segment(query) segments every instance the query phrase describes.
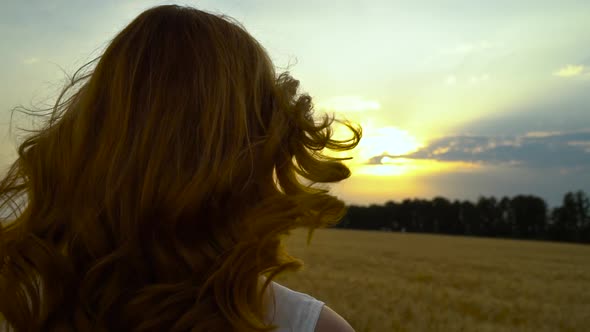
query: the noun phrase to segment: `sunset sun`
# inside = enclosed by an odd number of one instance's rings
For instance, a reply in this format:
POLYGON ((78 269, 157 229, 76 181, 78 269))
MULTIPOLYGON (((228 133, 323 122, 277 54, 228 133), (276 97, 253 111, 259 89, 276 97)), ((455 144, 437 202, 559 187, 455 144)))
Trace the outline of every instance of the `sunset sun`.
POLYGON ((415 151, 423 145, 414 137, 406 131, 393 127, 370 128, 370 124, 367 129, 364 130, 366 134, 361 141, 358 147, 359 151, 359 157, 364 160, 366 160, 376 156, 383 155, 395 156, 404 155, 415 151))
MULTIPOLYGON (((407 158, 397 157, 395 156, 403 156, 411 153, 422 147, 423 143, 418 139, 406 131, 392 126, 387 126, 377 127, 370 121, 365 121, 361 123, 363 130, 363 136, 359 144, 351 156, 353 157, 350 166, 359 174, 364 174, 378 176, 399 176, 424 168, 424 161, 419 161, 407 158), (379 156, 383 156, 380 160, 380 164, 371 163, 371 160, 379 156)), ((338 127, 335 133, 335 138, 340 139, 346 137, 346 130, 338 127)), ((329 153, 331 155, 341 156, 339 154, 329 153)))

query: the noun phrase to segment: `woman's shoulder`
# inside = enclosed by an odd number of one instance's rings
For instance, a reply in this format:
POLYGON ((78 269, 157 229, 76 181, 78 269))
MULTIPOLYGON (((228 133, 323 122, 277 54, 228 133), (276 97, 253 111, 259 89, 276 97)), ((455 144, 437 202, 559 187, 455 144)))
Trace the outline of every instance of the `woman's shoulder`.
POLYGON ((314 332, 355 332, 351 325, 342 317, 332 309, 326 305, 324 305, 321 311, 316 324, 314 332))
POLYGON ((274 297, 273 305, 269 311, 271 315, 269 320, 280 327, 277 331, 282 332, 281 328, 285 328, 290 331, 313 332, 355 332, 344 319, 322 301, 306 293, 296 291, 273 281, 272 283, 272 290, 274 297))

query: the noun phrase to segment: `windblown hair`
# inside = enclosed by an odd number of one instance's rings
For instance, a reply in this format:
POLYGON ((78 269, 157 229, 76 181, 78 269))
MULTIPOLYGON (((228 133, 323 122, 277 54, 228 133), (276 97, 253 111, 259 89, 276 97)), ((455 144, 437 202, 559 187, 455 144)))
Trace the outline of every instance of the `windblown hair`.
POLYGON ((164 5, 145 10, 110 41, 102 55, 83 65, 69 80, 53 106, 38 113, 22 106, 12 109, 49 119, 38 129, 32 130, 18 147, 18 156, 0 182, 0 211, 11 210, 11 218, 4 216, 0 230, 0 312, 15 331, 267 331, 276 328, 264 320, 264 292, 278 274, 300 269, 304 262, 288 254, 281 240, 295 228, 308 228, 308 245, 315 229, 337 224, 347 211, 344 202, 313 184, 343 181, 352 174, 339 158, 325 156, 323 150, 347 151, 357 146, 363 129, 324 114, 320 123, 314 120, 311 96, 299 93, 299 83, 286 71, 278 76, 266 51, 242 26, 227 17, 177 5, 164 5), (333 140, 333 121, 341 122, 353 132, 352 139, 333 140), (17 203, 25 195, 24 204, 17 203))

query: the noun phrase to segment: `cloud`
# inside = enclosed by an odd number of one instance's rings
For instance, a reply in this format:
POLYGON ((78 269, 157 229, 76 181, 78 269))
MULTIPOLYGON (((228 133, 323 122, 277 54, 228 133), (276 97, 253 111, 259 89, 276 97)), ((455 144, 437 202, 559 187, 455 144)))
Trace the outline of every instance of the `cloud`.
POLYGON ((323 102, 320 102, 314 106, 318 109, 330 111, 355 112, 358 112, 375 110, 379 110, 381 106, 379 102, 365 99, 359 96, 338 96, 329 99, 323 102))
POLYGON ((448 77, 447 75, 446 82, 445 80, 446 85, 455 85, 457 80, 455 76, 453 75, 449 75, 448 77))
POLYGON ((477 75, 471 76, 470 80, 470 84, 477 84, 485 82, 489 80, 489 75, 487 74, 480 74, 482 75, 477 75))
POLYGON ((568 65, 552 73, 556 76, 563 77, 574 77, 586 74, 589 74, 589 72, 585 70, 585 66, 581 65, 568 65))
POLYGON ((586 151, 584 152, 590 153, 590 141, 569 141, 567 144, 571 146, 575 146, 583 148, 586 151))
POLYGON ((442 161, 459 161, 471 163, 480 163, 500 165, 518 165, 538 168, 549 167, 572 168, 579 167, 590 168, 590 131, 562 133, 541 133, 535 132, 517 136, 449 136, 436 139, 414 153, 397 156, 387 155, 373 156, 367 164, 382 164, 383 157, 396 158, 427 159, 442 161))
POLYGON ((515 54, 515 51, 506 44, 502 42, 496 41, 480 40, 448 45, 436 49, 425 56, 422 61, 421 66, 428 66, 437 71, 452 68, 459 74, 467 74, 467 79, 469 79, 470 71, 480 71, 484 68, 490 68, 490 64, 502 62, 502 64, 511 63, 515 60, 507 58, 515 54))
POLYGON ((561 134, 559 131, 535 131, 531 132, 527 132, 525 135, 525 137, 544 137, 555 136, 561 134))
POLYGON ((440 50, 439 53, 447 55, 464 55, 482 52, 497 48, 499 47, 499 45, 486 40, 482 40, 475 42, 461 43, 451 47, 440 50))
POLYGON ((590 96, 588 92, 590 88, 590 80, 584 80, 576 84, 566 84, 545 93, 533 95, 524 100, 499 106, 495 111, 468 121, 455 128, 455 132, 483 136, 511 135, 516 136, 526 133, 533 135, 537 133, 564 132, 576 132, 590 129, 590 118, 589 114, 590 96))
POLYGON ((22 61, 23 64, 27 64, 28 65, 33 64, 39 62, 39 58, 35 57, 29 57, 31 58, 27 58, 22 61))
MULTIPOLYGON (((478 85, 488 81, 490 78, 489 74, 485 73, 484 74, 472 75, 469 77, 463 80, 463 81, 468 83, 471 85, 478 85)), ((456 75, 448 75, 445 80, 445 84, 448 86, 452 86, 462 83, 456 75)))

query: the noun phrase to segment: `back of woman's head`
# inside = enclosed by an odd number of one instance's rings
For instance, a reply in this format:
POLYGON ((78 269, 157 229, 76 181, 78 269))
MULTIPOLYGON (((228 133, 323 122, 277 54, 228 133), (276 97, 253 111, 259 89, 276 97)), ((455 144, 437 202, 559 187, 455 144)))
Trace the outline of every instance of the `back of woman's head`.
POLYGON ((342 121, 354 134, 349 141, 332 140, 333 117, 324 116, 321 122, 314 121, 310 96, 298 93, 298 82, 287 73, 276 75, 265 49, 238 24, 226 18, 187 7, 165 5, 144 11, 114 38, 101 56, 83 66, 70 80, 50 112, 43 127, 33 131, 18 147, 18 157, 0 184, 1 210, 12 207, 13 218, 0 227, 0 253, 3 261, 0 274, 0 311, 17 331, 262 331, 271 329, 264 323, 263 291, 278 273, 300 269, 302 262, 286 253, 280 240, 293 229, 305 226, 309 231, 339 222, 346 210, 344 203, 313 184, 341 181, 351 175, 341 158, 329 158, 320 152, 325 148, 342 151, 356 147, 362 131, 342 121), (23 209, 13 207, 21 196, 27 196, 23 209), (264 287, 259 286, 260 276, 266 276, 264 287))

